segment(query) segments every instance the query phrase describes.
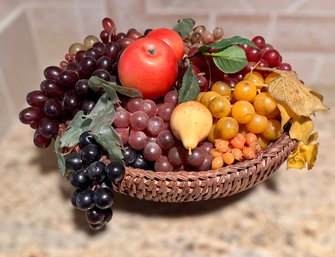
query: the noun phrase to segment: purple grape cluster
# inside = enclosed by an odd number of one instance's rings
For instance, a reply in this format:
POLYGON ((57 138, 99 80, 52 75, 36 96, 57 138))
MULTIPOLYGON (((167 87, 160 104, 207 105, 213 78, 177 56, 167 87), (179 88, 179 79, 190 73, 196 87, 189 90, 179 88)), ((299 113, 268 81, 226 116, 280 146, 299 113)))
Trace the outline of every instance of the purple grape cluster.
POLYGON ((114 183, 118 183, 123 177, 125 173, 125 166, 119 162, 111 162, 107 165, 102 161, 103 149, 99 146, 95 140, 87 131, 80 135, 79 144, 81 151, 76 153, 69 154, 66 158, 66 168, 69 173, 68 178, 75 190, 71 198, 72 205, 82 211, 86 211, 86 219, 91 229, 98 230, 111 220, 113 213, 111 208, 113 204, 113 194, 111 182, 114 183))
POLYGON ((58 133, 60 124, 72 119, 79 110, 83 110, 85 114, 90 112, 101 95, 101 91, 94 91, 88 87, 88 79, 92 76, 97 76, 107 81, 117 81, 117 61, 124 48, 142 35, 136 29, 131 29, 126 33, 120 32, 116 34, 116 30, 114 22, 109 18, 105 18, 102 22, 104 29, 100 35, 101 43, 97 37, 86 49, 82 49, 84 46, 78 48, 70 47, 69 52, 65 56, 65 60, 61 62, 60 67, 56 66, 50 66, 44 69, 44 75, 45 79, 41 82, 40 89, 28 93, 26 99, 27 102, 30 106, 22 110, 19 115, 19 118, 22 123, 30 125, 35 131, 33 140, 35 145, 42 148, 48 147, 52 140, 58 133))
POLYGON ((176 139, 172 133, 169 125, 170 117, 178 101, 178 92, 174 89, 165 94, 164 98, 154 101, 149 99, 135 98, 129 99, 125 105, 117 108, 113 125, 116 132, 120 136, 122 143, 125 147, 124 154, 124 160, 127 166, 144 169, 152 169, 156 171, 168 171, 181 170, 191 167, 196 170, 205 170, 210 168, 211 158, 208 147, 198 147, 192 151, 190 156, 186 149, 181 145, 180 141, 176 139))

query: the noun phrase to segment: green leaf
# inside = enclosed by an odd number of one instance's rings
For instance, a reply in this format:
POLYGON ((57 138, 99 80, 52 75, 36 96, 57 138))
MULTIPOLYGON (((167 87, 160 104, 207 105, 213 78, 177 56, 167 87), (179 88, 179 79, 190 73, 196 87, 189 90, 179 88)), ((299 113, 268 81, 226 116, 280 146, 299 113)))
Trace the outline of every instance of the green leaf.
POLYGON ((125 95, 129 97, 142 97, 142 95, 140 91, 134 88, 131 88, 118 85, 114 82, 109 82, 102 79, 96 76, 91 76, 88 82, 89 83, 89 87, 95 90, 97 90, 101 88, 105 89, 104 90, 111 99, 113 103, 118 103, 119 99, 116 93, 117 92, 121 94, 125 95))
POLYGON ((239 36, 235 36, 231 38, 226 38, 212 44, 208 45, 206 45, 213 49, 224 49, 230 46, 238 44, 246 44, 253 47, 258 48, 253 42, 245 38, 243 38, 239 36))
POLYGON ((111 161, 116 161, 124 163, 121 148, 122 150, 122 143, 120 138, 113 128, 110 124, 103 124, 99 129, 99 131, 97 130, 98 128, 92 130, 91 133, 98 143, 108 152, 108 156, 111 161))
POLYGON ((248 63, 248 61, 245 54, 245 51, 241 48, 237 46, 231 46, 222 51, 210 54, 213 58, 213 60, 216 66, 223 72, 229 74, 237 72, 243 69, 248 63))
POLYGON ((181 35, 182 39, 186 39, 189 35, 191 31, 192 31, 195 24, 195 21, 193 19, 189 18, 185 18, 178 21, 178 24, 173 27, 173 30, 181 35))
POLYGON ((54 144, 55 149, 54 149, 57 159, 58 166, 59 170, 63 176, 66 174, 66 170, 65 159, 64 155, 60 152, 61 144, 60 140, 60 136, 57 136, 56 140, 55 141, 55 146, 54 144))
POLYGON ((237 36, 230 38, 226 38, 214 43, 207 45, 203 45, 199 47, 197 53, 196 51, 196 55, 199 54, 203 54, 210 53, 210 50, 213 49, 217 51, 220 51, 225 49, 231 46, 238 44, 246 44, 253 47, 258 48, 253 42, 245 38, 243 38, 239 36, 237 36))
POLYGON ((86 130, 83 130, 87 127, 82 125, 83 124, 85 120, 84 113, 83 111, 79 111, 73 118, 67 129, 60 139, 60 146, 61 148, 66 147, 71 147, 75 146, 78 142, 79 140, 79 136, 86 130))
POLYGON ((197 78, 195 74, 193 73, 192 69, 192 65, 190 64, 183 77, 182 86, 180 90, 178 98, 178 102, 180 103, 188 101, 195 100, 200 91, 199 83, 197 78))

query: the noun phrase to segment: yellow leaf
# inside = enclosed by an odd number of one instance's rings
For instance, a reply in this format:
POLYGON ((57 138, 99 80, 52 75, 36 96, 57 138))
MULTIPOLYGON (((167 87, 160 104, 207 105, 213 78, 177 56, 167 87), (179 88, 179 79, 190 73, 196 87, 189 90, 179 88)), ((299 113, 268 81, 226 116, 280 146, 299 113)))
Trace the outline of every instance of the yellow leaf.
POLYGON ((288 105, 282 102, 278 101, 277 102, 277 106, 280 112, 281 118, 281 127, 283 128, 287 123, 290 119, 292 117, 297 116, 288 106, 288 105))
POLYGON ((318 151, 318 147, 319 145, 317 142, 316 144, 302 145, 301 148, 301 153, 304 154, 306 162, 307 162, 307 167, 308 169, 312 169, 314 166, 316 159, 318 151))
POLYGON ((305 166, 306 161, 301 153, 296 149, 297 152, 289 156, 287 160, 287 168, 303 169, 305 166))
POLYGON ((291 123, 292 123, 291 127, 289 131, 289 134, 291 138, 296 139, 306 144, 308 143, 308 139, 310 136, 314 128, 313 122, 309 117, 305 117, 301 116, 302 117, 294 117, 291 123))
POLYGON ((308 139, 307 144, 311 144, 312 142, 316 142, 318 138, 318 132, 314 132, 313 135, 312 133, 308 139))
POLYGON ((268 88, 268 92, 277 100, 286 103, 293 111, 295 113, 300 116, 309 116, 315 113, 315 112, 330 109, 326 106, 325 106, 320 98, 322 98, 322 96, 314 91, 305 86, 299 79, 296 73, 292 71, 275 70, 280 76, 280 77, 270 82, 268 88))

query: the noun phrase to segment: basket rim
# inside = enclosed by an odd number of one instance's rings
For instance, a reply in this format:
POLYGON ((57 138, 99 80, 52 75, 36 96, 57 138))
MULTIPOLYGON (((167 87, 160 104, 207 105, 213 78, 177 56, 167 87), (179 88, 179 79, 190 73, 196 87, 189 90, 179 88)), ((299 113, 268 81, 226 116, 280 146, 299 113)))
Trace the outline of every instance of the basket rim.
POLYGON ((273 142, 267 147, 258 153, 256 157, 252 159, 248 160, 241 161, 230 165, 224 166, 221 168, 215 170, 193 171, 195 170, 187 171, 169 171, 171 172, 158 171, 139 169, 126 166, 126 172, 128 175, 131 174, 145 178, 150 179, 157 177, 161 179, 171 180, 175 180, 179 177, 185 179, 185 177, 196 180, 200 178, 213 178, 219 175, 229 175, 237 172, 240 170, 246 169, 251 166, 259 164, 263 159, 269 157, 276 158, 273 149, 279 146, 283 147, 283 146, 287 144, 287 141, 291 141, 295 144, 298 142, 290 137, 286 131, 280 138, 273 142))

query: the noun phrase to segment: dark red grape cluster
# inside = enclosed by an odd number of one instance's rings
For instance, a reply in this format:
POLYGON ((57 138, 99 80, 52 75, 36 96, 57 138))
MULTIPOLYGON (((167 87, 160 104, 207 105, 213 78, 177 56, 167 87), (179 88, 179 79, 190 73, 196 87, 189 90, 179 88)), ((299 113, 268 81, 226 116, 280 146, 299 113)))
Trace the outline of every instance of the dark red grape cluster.
POLYGON ((88 80, 91 76, 97 76, 107 81, 111 81, 115 82, 117 79, 117 61, 123 49, 143 34, 134 29, 130 29, 127 33, 120 32, 116 34, 116 28, 114 22, 109 18, 105 18, 102 22, 104 30, 100 34, 101 43, 95 36, 89 36, 84 39, 85 44, 75 43, 70 47, 69 52, 65 56, 65 60, 60 63, 60 66, 52 66, 45 68, 44 73, 45 80, 42 81, 39 90, 35 90, 27 94, 26 101, 30 106, 21 111, 19 115, 20 121, 25 124, 29 124, 32 128, 36 130, 33 139, 35 145, 42 148, 48 147, 52 140, 58 133, 60 124, 72 119, 79 110, 83 110, 85 114, 89 113, 94 107, 102 92, 89 89, 88 80))
MULTIPOLYGON (((207 30, 205 26, 201 25, 196 27, 195 27, 187 40, 187 54, 190 58, 194 74, 197 75, 201 91, 208 91, 211 85, 212 84, 217 81, 223 81, 233 87, 240 81, 242 80, 244 76, 257 66, 267 68, 275 68, 289 71, 293 69, 289 63, 282 62, 282 56, 271 44, 267 43, 262 36, 255 36, 251 41, 258 47, 256 48, 246 44, 238 45, 245 50, 247 61, 248 59, 248 65, 239 72, 232 74, 226 74, 217 68, 213 61, 212 57, 201 55, 194 56, 200 46, 218 41, 223 38, 223 31, 221 27, 216 27, 212 34, 207 30)), ((180 79, 186 70, 184 69, 180 69, 180 79)), ((263 74, 266 75, 266 71, 257 71, 263 74)))
POLYGON ((107 165, 102 161, 103 149, 99 146, 95 140, 88 132, 85 132, 80 135, 79 142, 80 152, 72 153, 66 157, 66 168, 68 172, 68 178, 72 186, 76 189, 72 195, 71 199, 72 205, 82 211, 86 211, 86 219, 91 229, 98 230, 111 220, 113 213, 111 208, 113 204, 113 193, 111 183, 118 183, 123 177, 125 173, 125 168, 123 164, 119 162, 111 162, 107 165))

